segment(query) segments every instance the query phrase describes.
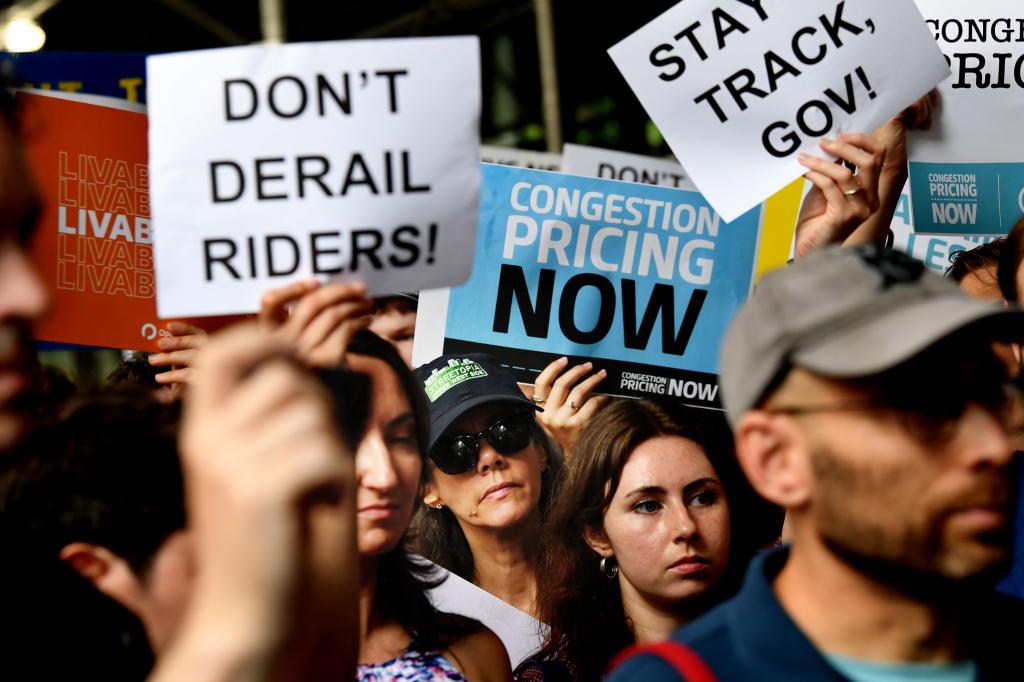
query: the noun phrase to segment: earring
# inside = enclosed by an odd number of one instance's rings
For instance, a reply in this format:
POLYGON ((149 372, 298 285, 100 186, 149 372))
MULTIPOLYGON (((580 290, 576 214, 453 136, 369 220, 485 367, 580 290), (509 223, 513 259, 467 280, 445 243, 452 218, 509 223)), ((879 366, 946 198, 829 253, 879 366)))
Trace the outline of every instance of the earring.
POLYGON ((437 504, 433 506, 434 509, 439 510, 443 509, 444 505, 440 503, 437 504))
POLYGON ((602 557, 599 564, 599 570, 601 574, 610 579, 615 578, 618 574, 618 568, 617 563, 613 556, 608 557, 602 557))

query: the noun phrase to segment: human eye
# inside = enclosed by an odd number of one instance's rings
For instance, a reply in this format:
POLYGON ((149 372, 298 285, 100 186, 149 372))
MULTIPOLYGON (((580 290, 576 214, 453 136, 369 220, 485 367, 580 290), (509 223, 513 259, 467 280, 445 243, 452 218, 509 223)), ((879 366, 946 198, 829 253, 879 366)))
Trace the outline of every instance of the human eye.
POLYGON ((388 441, 391 445, 414 449, 418 447, 418 438, 414 428, 411 426, 395 429, 388 434, 388 441))
POLYGON ((642 514, 653 514, 661 509, 661 503, 655 500, 642 500, 633 504, 631 508, 632 511, 642 514))
POLYGON ((718 500, 718 496, 716 492, 712 490, 702 490, 692 497, 689 504, 700 507, 709 506, 713 504, 718 500))

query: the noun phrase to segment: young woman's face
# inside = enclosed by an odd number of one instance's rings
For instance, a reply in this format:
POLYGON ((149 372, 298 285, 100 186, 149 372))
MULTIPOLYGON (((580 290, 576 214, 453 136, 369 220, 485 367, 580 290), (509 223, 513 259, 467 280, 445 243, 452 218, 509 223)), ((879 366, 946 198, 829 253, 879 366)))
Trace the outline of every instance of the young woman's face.
POLYGON ((604 517, 604 536, 619 568, 619 580, 625 597, 631 592, 647 600, 670 606, 704 593, 716 585, 724 574, 729 554, 730 520, 725 493, 714 469, 700 446, 691 440, 677 436, 659 436, 644 442, 632 452, 623 469, 621 479, 604 517))
MULTIPOLYGON (((432 479, 425 487, 424 503, 432 507, 443 505, 450 509, 463 526, 498 529, 511 528, 533 519, 539 522, 539 507, 542 481, 541 475, 547 466, 545 450, 533 439, 519 452, 501 455, 486 438, 480 438, 479 461, 474 468, 464 473, 452 475, 445 474, 432 463, 432 479)), ((522 406, 506 403, 493 403, 479 406, 466 412, 449 427, 440 442, 453 435, 475 434, 488 430, 497 420, 524 411, 522 406)))
POLYGON ((350 353, 345 359, 353 370, 369 375, 372 382, 372 406, 367 429, 357 448, 356 457, 358 549, 362 556, 372 556, 387 553, 398 545, 409 524, 419 492, 422 468, 413 410, 395 372, 382 360, 350 353))

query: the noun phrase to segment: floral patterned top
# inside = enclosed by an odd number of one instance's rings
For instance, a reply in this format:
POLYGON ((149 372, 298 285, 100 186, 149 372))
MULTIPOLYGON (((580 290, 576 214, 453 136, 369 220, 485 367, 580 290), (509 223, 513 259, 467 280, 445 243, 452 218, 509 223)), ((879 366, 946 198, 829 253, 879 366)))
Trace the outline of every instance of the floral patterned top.
POLYGON ((411 647, 405 653, 393 659, 381 663, 357 665, 356 682, 382 682, 394 680, 405 682, 466 682, 466 678, 439 652, 420 652, 411 647))

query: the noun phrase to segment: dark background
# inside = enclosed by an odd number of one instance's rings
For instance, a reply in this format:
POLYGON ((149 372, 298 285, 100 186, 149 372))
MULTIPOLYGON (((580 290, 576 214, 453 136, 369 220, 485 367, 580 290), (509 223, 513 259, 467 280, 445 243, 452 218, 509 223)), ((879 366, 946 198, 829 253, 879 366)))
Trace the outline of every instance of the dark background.
MULTIPOLYGON (((482 130, 483 142, 543 150, 545 143, 535 17, 532 0, 284 0, 288 42, 360 38, 474 34, 481 37, 484 88, 482 130)), ((636 2, 553 0, 563 140, 655 155, 667 155, 667 147, 605 52, 608 48, 674 4, 678 0, 643 0, 636 2)), ((48 35, 43 51, 97 51, 166 52, 255 43, 262 39, 259 0, 62 0, 37 19, 48 35)), ((0 0, 0 10, 17 3, 0 0)))

